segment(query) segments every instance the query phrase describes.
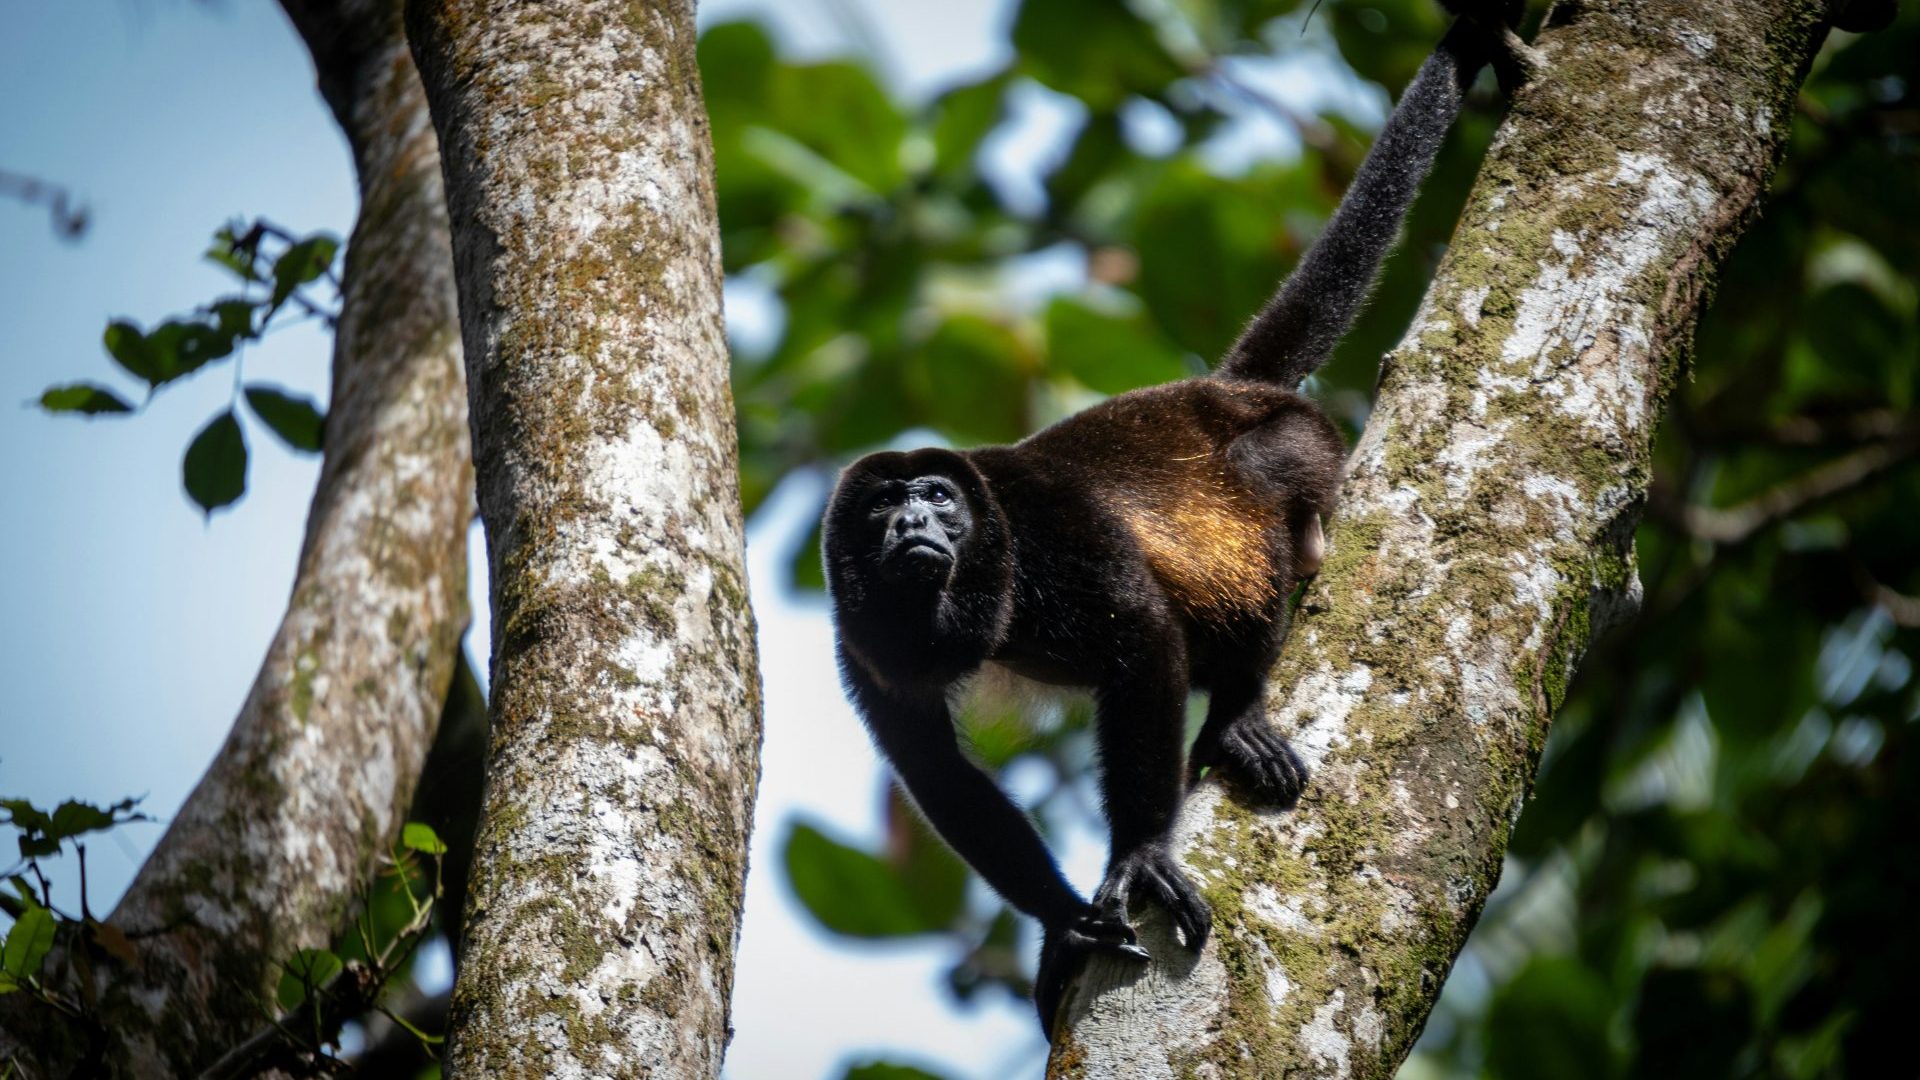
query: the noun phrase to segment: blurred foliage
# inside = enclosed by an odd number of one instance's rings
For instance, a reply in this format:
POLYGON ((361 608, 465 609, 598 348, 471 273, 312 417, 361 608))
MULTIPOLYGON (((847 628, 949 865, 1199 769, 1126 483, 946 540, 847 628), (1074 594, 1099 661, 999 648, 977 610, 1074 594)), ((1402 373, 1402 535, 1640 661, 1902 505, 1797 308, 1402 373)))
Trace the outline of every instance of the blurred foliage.
MULTIPOLYGON (((1917 871, 1902 832, 1918 820, 1913 661, 1920 638, 1920 472, 1914 458, 1920 207, 1920 14, 1911 3, 1890 31, 1834 38, 1814 68, 1769 205, 1726 267, 1659 441, 1655 498, 1637 542, 1647 600, 1637 621, 1594 645, 1549 740, 1535 797, 1513 838, 1508 871, 1406 1072, 1415 1077, 1826 1076, 1878 1070, 1895 1057, 1900 977, 1916 960, 1917 871)), ((1186 0, 1157 5, 1027 0, 1013 19, 1006 65, 918 102, 890 93, 868 59, 788 60, 761 27, 733 22, 708 29, 699 49, 713 119, 726 266, 734 284, 763 294, 772 330, 736 351, 734 377, 748 508, 795 471, 825 475, 857 454, 901 440, 967 445, 1014 438, 1109 394, 1202 370, 1284 274, 1335 205, 1365 145, 1350 116, 1301 114, 1260 89, 1276 64, 1310 55, 1397 94, 1444 23, 1430 0, 1327 0, 1311 18, 1297 2, 1186 0), (996 142, 1030 123, 1036 100, 1075 119, 1035 184, 1024 184, 996 142), (1294 135, 1300 152, 1235 167, 1232 140, 1260 125, 1294 135), (1064 288, 1035 267, 1071 266, 1064 288)), ((1026 952, 1007 910, 957 875, 951 859, 890 794, 881 849, 869 852, 800 823, 788 826, 788 883, 823 926, 842 935, 948 941, 957 998, 990 986, 1024 994, 1026 952)), ((1309 387, 1351 431, 1363 420, 1379 357, 1403 331, 1456 219, 1498 115, 1488 92, 1449 145, 1362 324, 1309 387)), ((994 706, 963 721, 987 767, 1046 778, 1033 808, 1044 827, 1089 807, 1083 713, 1028 716, 994 706)), ((818 589, 817 532, 794 554, 794 585, 818 589)), ((848 1076, 922 1075, 878 1062, 848 1076)))

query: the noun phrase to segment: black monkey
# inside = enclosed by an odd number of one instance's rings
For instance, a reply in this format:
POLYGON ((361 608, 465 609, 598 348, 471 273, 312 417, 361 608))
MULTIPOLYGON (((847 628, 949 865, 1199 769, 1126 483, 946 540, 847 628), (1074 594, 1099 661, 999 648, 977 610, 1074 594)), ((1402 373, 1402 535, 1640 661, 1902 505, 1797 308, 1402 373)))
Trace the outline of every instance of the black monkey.
POLYGON ((1035 1002, 1049 1030, 1066 980, 1082 955, 1097 948, 1145 958, 1128 921, 1128 902, 1141 894, 1165 905, 1186 945, 1198 950, 1210 931, 1210 908, 1170 854, 1168 839, 1189 778, 1181 758, 1185 701, 1191 687, 1211 691, 1208 715, 1192 751, 1193 770, 1210 765, 1263 804, 1291 805, 1306 779, 1301 761, 1263 715, 1263 683, 1285 630, 1287 599, 1295 583, 1317 571, 1346 451, 1340 434, 1314 403, 1293 391, 1329 355, 1363 302, 1476 72, 1502 49, 1511 0, 1442 0, 1458 19, 1397 104, 1328 227, 1213 374, 1118 395, 1011 446, 873 453, 845 470, 826 510, 824 552, 844 683, 881 749, 930 824, 1008 903, 1041 922, 1045 936, 1035 1002), (1111 854, 1105 880, 1089 903, 1068 884, 1029 820, 960 749, 947 701, 949 689, 989 661, 1044 682, 1092 688, 1111 854))

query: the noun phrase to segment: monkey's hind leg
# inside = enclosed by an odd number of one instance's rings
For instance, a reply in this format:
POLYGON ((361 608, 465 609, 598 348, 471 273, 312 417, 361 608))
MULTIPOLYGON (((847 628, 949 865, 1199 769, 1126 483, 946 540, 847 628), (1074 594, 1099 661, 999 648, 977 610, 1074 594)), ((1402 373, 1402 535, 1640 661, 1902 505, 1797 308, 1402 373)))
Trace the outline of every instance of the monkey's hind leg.
POLYGON ((1190 781, 1198 779, 1201 768, 1211 768, 1260 804, 1284 809, 1296 803, 1306 781, 1306 768, 1287 740, 1271 726, 1264 712, 1262 683, 1257 678, 1245 677, 1220 681, 1212 691, 1207 719, 1190 755, 1190 781))

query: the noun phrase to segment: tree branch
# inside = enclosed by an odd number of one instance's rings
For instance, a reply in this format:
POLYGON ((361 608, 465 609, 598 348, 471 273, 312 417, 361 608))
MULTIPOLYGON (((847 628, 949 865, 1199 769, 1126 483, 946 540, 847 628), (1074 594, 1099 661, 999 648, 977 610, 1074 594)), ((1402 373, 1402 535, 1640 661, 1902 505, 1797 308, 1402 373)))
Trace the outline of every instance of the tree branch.
POLYGON ((1735 506, 1724 508, 1699 505, 1685 505, 1679 512, 1680 525, 1688 535, 1724 546, 1738 546, 1767 528, 1784 521, 1821 502, 1851 491, 1890 469, 1920 456, 1920 425, 1913 425, 1887 441, 1870 445, 1823 464, 1735 506))
POLYGON ((1048 1072, 1051 1077, 1236 1076, 1390 1077, 1407 1054, 1493 884, 1553 714, 1593 633, 1638 603, 1632 536, 1647 490, 1653 433, 1711 273, 1755 208, 1791 123, 1794 92, 1822 35, 1821 0, 1587 0, 1557 5, 1537 43, 1551 66, 1519 93, 1486 161, 1451 248, 1404 342, 1385 360, 1376 407, 1355 451, 1325 566, 1307 595, 1271 684, 1268 707, 1313 769, 1307 793, 1292 812, 1254 811, 1211 782, 1188 798, 1179 834, 1184 859, 1214 905, 1217 932, 1199 957, 1184 955, 1155 907, 1140 912, 1153 965, 1097 960, 1069 995, 1048 1072))
POLYGON ((250 1033, 279 979, 279 964, 299 948, 326 946, 374 859, 398 830, 445 696, 466 619, 464 538, 471 496, 467 427, 449 248, 435 140, 393 0, 287 0, 286 8, 313 48, 320 79, 354 150, 363 206, 347 255, 344 300, 335 345, 326 449, 289 606, 227 741, 109 920, 137 943, 138 964, 94 956, 104 1047, 83 1047, 94 1035, 52 1024, 44 1012, 0 999, 0 1061, 18 1055, 28 1076, 62 1075, 88 1049, 100 1049, 115 1076, 189 1076, 250 1033))

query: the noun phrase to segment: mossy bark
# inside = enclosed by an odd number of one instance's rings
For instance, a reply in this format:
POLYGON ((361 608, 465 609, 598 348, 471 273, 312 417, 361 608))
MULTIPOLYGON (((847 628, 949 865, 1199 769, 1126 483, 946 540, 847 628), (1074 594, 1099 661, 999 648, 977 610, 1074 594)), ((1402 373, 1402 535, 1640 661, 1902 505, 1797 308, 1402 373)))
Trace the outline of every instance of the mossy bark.
POLYGON ((471 513, 469 445, 450 250, 436 141, 404 37, 397 0, 287 1, 284 6, 313 51, 320 85, 349 139, 358 173, 363 207, 346 254, 345 296, 335 344, 325 456, 288 609, 228 739, 110 918, 135 941, 137 965, 91 949, 102 1033, 66 1025, 19 994, 0 1000, 0 1060, 17 1053, 25 1076, 66 1075, 93 1042, 99 1069, 118 1076, 189 1076, 260 1027, 286 957, 328 943, 400 824, 434 732, 467 619, 464 529, 471 513))
POLYGON ((503 0, 428 0, 408 4, 408 24, 443 144, 467 353, 480 510, 487 528, 495 620, 491 751, 446 1060, 454 1074, 473 1076, 716 1076, 723 1053, 759 745, 759 688, 746 580, 709 139, 695 62, 692 2, 527 4, 503 0))
POLYGON ((1269 692, 1270 712, 1313 769, 1307 794, 1292 812, 1250 811, 1212 783, 1190 796, 1180 829, 1184 858, 1216 908, 1216 935, 1198 958, 1182 956, 1155 911, 1144 912, 1155 963, 1144 969, 1102 960, 1072 991, 1049 1067, 1049 1077, 1389 1077, 1405 1058, 1500 871, 1503 851, 1570 673, 1595 631, 1638 602, 1632 536, 1645 499, 1654 430, 1715 268, 1755 208, 1787 135, 1797 88, 1824 33, 1822 0, 1560 0, 1537 39, 1551 66, 1519 93, 1488 157, 1446 258, 1405 340, 1385 359, 1377 405, 1354 453, 1325 567, 1307 594, 1269 692))

